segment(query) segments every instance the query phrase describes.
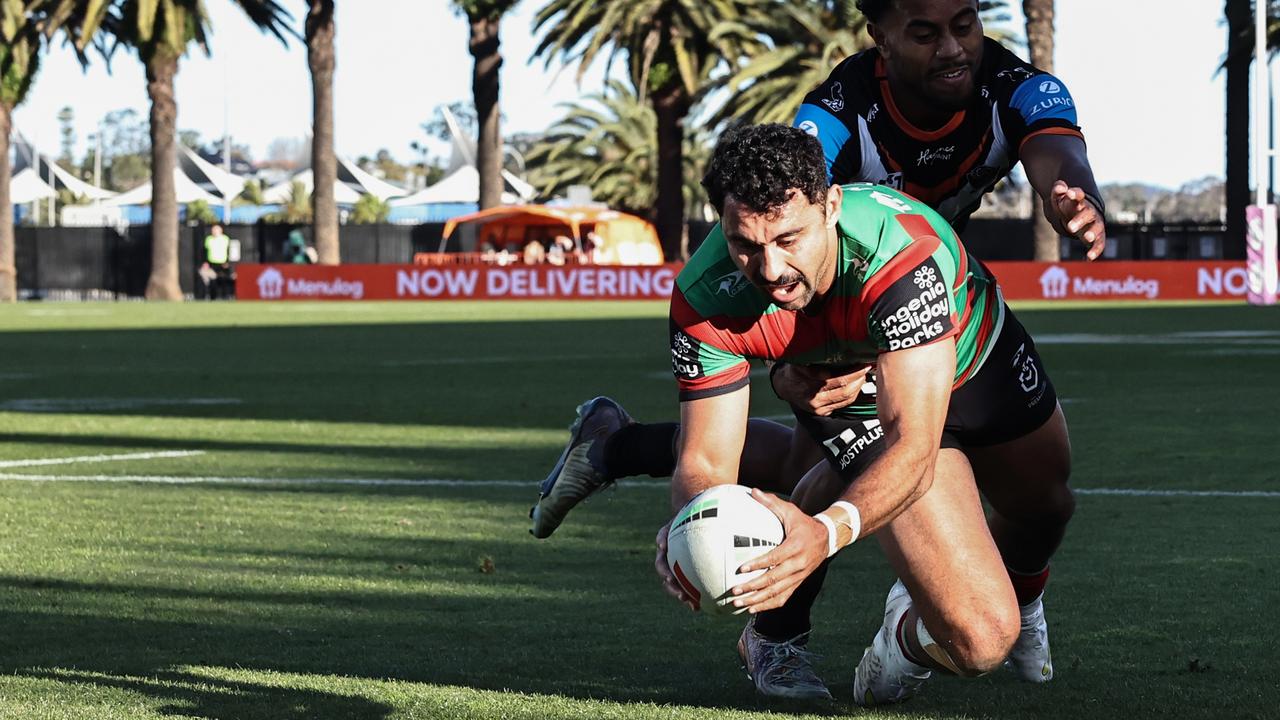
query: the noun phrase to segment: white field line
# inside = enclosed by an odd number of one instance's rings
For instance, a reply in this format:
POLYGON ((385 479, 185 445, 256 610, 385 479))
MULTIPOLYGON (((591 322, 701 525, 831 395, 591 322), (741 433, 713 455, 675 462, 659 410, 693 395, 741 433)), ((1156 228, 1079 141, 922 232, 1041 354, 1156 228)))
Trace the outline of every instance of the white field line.
POLYGON ((1158 497, 1271 497, 1280 498, 1280 491, 1210 491, 1176 490, 1133 489, 1098 488, 1072 488, 1076 494, 1091 495, 1158 497))
MULTIPOLYGON (((503 364, 525 364, 529 363, 598 360, 612 360, 634 358, 634 354, 606 353, 579 353, 575 354, 541 355, 525 355, 427 358, 398 361, 383 361, 378 364, 383 367, 449 366, 454 365, 503 364)), ((666 372, 665 377, 672 377, 670 372, 666 372)))
MULTIPOLYGON (((43 475, 16 473, 0 473, 0 480, 11 480, 35 482, 85 482, 171 484, 310 486, 334 485, 339 486, 463 487, 503 487, 535 489, 537 480, 474 480, 439 478, 404 479, 396 478, 275 478, 240 476, 102 475, 43 475)), ((1073 488, 1077 494, 1148 497, 1218 497, 1233 498, 1280 497, 1280 491, 1216 491, 1092 488, 1073 488)), ((624 479, 617 486, 621 488, 668 488, 668 481, 647 479, 624 479)))
POLYGON ((146 460, 168 458, 179 458, 203 455, 205 451, 160 451, 153 452, 118 454, 101 454, 97 455, 0 461, 0 468, 30 467, 82 463, 123 461, 130 460, 146 460))

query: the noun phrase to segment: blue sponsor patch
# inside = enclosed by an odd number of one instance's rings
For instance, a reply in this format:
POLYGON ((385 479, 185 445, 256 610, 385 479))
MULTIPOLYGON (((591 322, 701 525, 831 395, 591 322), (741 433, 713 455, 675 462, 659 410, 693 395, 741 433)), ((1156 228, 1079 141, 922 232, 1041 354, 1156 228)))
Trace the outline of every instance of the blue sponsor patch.
POLYGON ((1020 112, 1027 125, 1047 119, 1064 120, 1074 125, 1078 123, 1074 101, 1064 84, 1057 78, 1049 74, 1040 74, 1023 81, 1011 95, 1010 106, 1020 112))
POLYGON ((826 162, 828 181, 833 181, 832 166, 841 150, 850 138, 851 132, 844 122, 820 106, 807 103, 801 105, 794 122, 794 126, 819 139, 822 146, 826 162))

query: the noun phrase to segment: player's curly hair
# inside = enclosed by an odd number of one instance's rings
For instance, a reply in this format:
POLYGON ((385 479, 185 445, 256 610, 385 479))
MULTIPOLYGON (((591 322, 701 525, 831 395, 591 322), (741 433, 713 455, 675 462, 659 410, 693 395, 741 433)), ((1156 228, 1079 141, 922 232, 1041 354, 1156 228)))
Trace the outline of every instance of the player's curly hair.
POLYGON ((878 23, 885 13, 886 13, 895 0, 856 0, 856 8, 866 17, 868 21, 874 24, 878 23))
POLYGON ((723 212, 725 197, 730 194, 739 202, 756 212, 766 213, 786 204, 793 190, 799 190, 812 203, 824 203, 829 188, 824 153, 818 140, 800 129, 781 124, 741 125, 726 132, 717 144, 702 183, 713 206, 719 212, 723 212))

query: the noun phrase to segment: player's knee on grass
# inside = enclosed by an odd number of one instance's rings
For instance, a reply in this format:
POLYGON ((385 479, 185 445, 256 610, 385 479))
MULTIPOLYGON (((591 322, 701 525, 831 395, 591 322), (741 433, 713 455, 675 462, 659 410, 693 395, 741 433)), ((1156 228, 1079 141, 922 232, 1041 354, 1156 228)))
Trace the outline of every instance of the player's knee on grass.
POLYGON ((916 606, 915 611, 922 614, 918 621, 916 638, 922 650, 932 658, 936 666, 963 677, 976 677, 991 671, 1000 666, 1007 656, 1019 634, 1021 622, 1017 606, 1012 597, 1007 598, 970 586, 967 593, 953 593, 943 607, 916 606))
POLYGON ((1016 605, 1001 603, 999 605, 977 606, 961 615, 948 630, 946 638, 942 643, 960 675, 967 677, 976 677, 992 671, 1002 664, 1017 638, 1020 630, 1020 619, 1016 605))

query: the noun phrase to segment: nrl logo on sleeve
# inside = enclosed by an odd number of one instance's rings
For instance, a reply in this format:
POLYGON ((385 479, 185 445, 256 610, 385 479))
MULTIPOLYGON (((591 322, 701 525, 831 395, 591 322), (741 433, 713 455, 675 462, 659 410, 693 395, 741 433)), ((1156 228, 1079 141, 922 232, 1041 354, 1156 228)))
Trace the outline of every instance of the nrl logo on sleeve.
POLYGON ((690 379, 695 379, 703 376, 704 370, 698 358, 697 342, 682 331, 678 330, 672 334, 671 352, 673 373, 678 377, 690 379))
POLYGON ((736 270, 718 278, 714 281, 716 294, 723 293, 730 297, 734 297, 743 289, 751 283, 741 271, 736 270))
POLYGON ((842 94, 842 86, 840 82, 834 82, 831 87, 830 93, 830 97, 821 99, 821 102, 830 108, 834 112, 839 112, 843 110, 845 103, 842 94))
POLYGON ((1023 67, 1016 67, 998 72, 996 77, 1012 81, 1019 81, 1029 79, 1036 74, 1032 71, 1023 67))

